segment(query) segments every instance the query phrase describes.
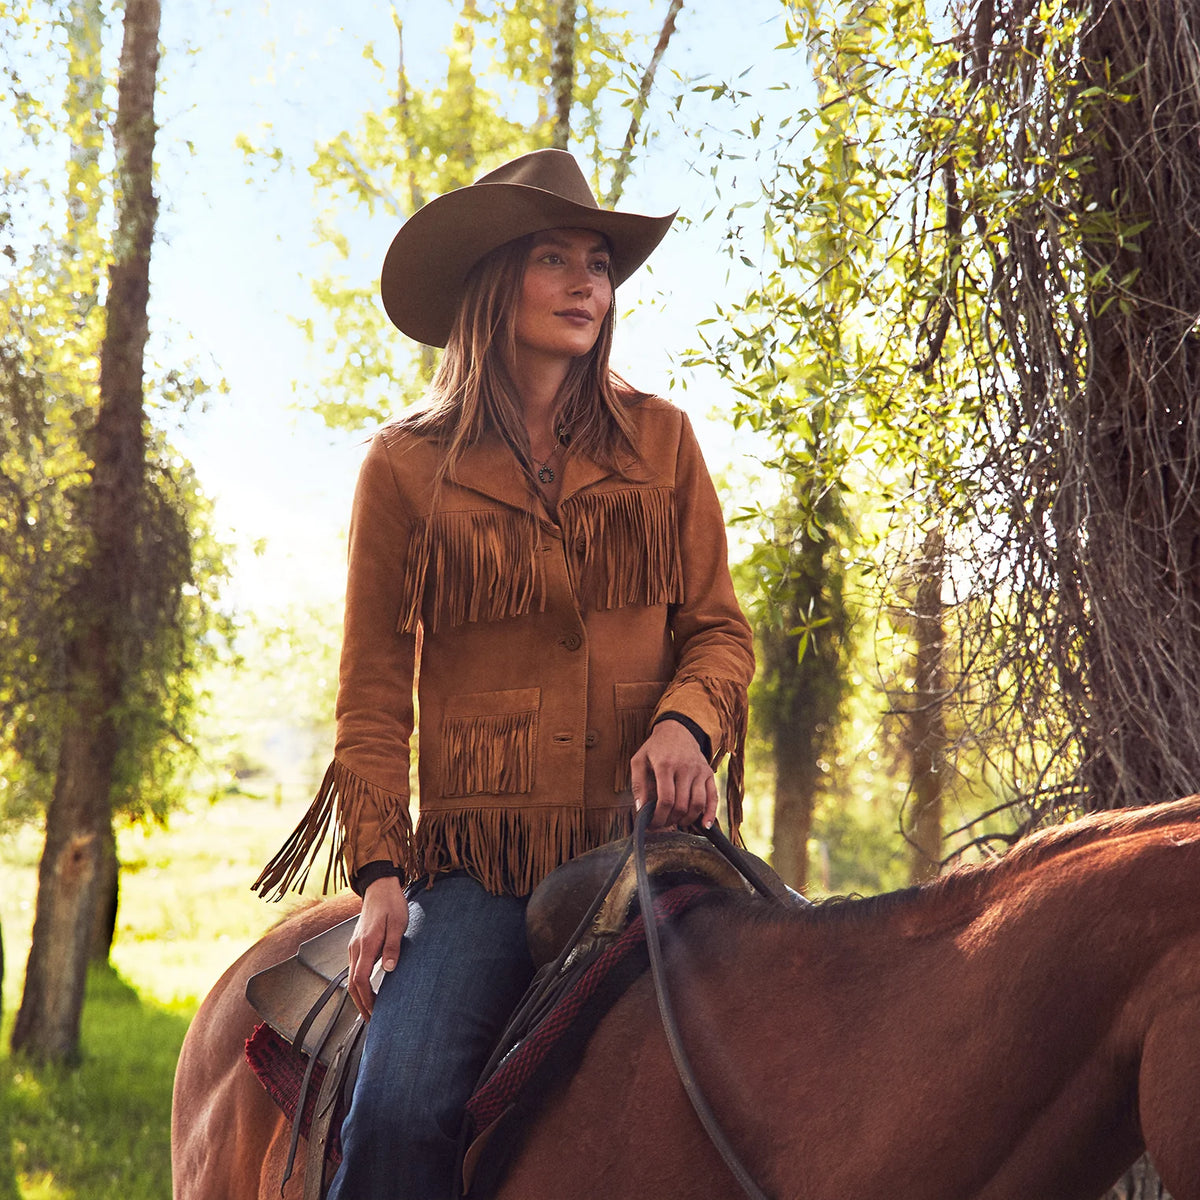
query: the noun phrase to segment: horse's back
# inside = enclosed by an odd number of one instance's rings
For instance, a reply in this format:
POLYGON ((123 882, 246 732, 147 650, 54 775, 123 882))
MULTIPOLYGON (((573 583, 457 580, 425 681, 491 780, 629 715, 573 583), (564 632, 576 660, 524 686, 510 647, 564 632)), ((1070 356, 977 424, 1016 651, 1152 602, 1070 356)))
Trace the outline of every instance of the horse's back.
MULTIPOLYGON (((244 1046, 259 1019, 245 998, 246 983, 252 974, 293 955, 300 943, 358 912, 359 902, 355 896, 343 896, 298 910, 267 933, 224 973, 199 1008, 184 1040, 176 1072, 172 1110, 172 1167, 174 1200, 251 1200, 259 1196, 277 1196, 289 1134, 285 1119, 244 1061, 244 1046)), ((303 1187, 299 1167, 284 1196, 299 1195, 303 1187)))

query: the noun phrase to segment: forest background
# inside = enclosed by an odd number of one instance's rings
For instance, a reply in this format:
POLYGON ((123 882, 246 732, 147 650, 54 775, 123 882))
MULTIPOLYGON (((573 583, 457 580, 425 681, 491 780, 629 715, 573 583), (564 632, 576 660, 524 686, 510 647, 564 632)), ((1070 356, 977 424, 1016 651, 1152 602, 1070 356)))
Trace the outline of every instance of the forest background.
POLYGON ((422 201, 533 145, 569 145, 587 164, 606 203, 682 217, 655 262, 620 294, 619 369, 689 411, 724 493, 735 573, 760 643, 749 752, 747 841, 810 892, 876 891, 927 878, 961 856, 992 853, 1040 822, 1092 808, 1170 798, 1197 787, 1197 546, 1195 379, 1198 82, 1195 2, 926 5, 753 1, 745 5, 462 3, 216 6, 151 0, 10 0, 0 5, 3 288, 0 732, 5 1024, 17 1048, 0 1131, 0 1195, 162 1194, 112 1170, 103 1151, 124 1135, 163 1143, 161 1083, 189 1012, 225 962, 270 919, 244 888, 311 796, 329 750, 346 513, 365 432, 417 396, 433 362, 392 335, 373 301, 378 264, 399 220, 422 201), (125 274, 149 271, 149 339, 125 422, 142 468, 129 520, 105 523, 105 424, 119 350, 132 362, 125 274), (90 722, 110 739, 107 783, 72 801, 64 767, 90 722), (145 1069, 95 1031, 162 1014, 145 1069), (75 929, 50 956, 34 953, 20 978, 36 908, 40 924, 75 929), (84 670, 108 637, 116 701, 95 704, 107 676, 84 670), (75 1011, 44 985, 80 966, 75 1011), (107 1111, 118 1117, 74 1151, 69 1131, 107 1111), (60 885, 86 857, 87 888, 60 885), (82 1042, 83 968, 94 966, 82 1042), (115 1109, 94 1097, 124 1079, 115 1109))

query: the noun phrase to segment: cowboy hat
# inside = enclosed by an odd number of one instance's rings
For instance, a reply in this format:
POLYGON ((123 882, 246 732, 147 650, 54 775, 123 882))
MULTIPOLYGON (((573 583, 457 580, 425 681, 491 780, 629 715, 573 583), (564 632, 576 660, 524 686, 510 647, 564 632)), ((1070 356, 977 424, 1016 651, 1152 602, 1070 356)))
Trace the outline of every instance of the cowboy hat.
POLYGON ((601 233, 610 243, 614 286, 621 283, 640 267, 665 234, 676 214, 654 217, 599 208, 575 159, 566 151, 546 149, 519 156, 469 185, 439 196, 417 211, 398 231, 386 254, 381 277, 381 296, 388 318, 403 332, 421 343, 442 347, 448 339, 470 269, 488 252, 518 237, 552 228, 581 228, 601 233))

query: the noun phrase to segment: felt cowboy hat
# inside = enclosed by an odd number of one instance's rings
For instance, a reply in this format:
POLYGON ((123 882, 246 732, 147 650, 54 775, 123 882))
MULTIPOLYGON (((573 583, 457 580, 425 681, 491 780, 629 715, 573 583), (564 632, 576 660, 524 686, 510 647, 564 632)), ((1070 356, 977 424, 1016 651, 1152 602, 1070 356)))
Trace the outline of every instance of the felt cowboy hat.
POLYGON ((403 332, 421 343, 440 347, 446 345, 470 269, 488 252, 518 237, 552 228, 582 228, 600 233, 609 241, 614 284, 619 285, 639 268, 665 234, 676 214, 654 217, 599 208, 575 159, 564 150, 544 149, 518 157, 468 185, 436 198, 417 211, 398 231, 386 255, 381 276, 381 297, 389 319, 403 332))

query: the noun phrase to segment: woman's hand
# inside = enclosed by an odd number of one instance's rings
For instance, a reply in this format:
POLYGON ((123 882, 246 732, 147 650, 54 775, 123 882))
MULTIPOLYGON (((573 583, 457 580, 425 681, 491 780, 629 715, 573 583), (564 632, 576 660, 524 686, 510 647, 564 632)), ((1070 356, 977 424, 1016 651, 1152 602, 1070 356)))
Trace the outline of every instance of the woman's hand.
POLYGON ((714 773, 701 752, 696 740, 685 726, 675 720, 667 719, 655 724, 646 740, 631 760, 632 788, 638 810, 654 799, 658 803, 649 829, 661 829, 672 825, 685 826, 700 821, 706 829, 716 818, 718 795, 714 773))
POLYGON ((366 888, 359 922, 349 942, 349 965, 348 988, 350 996, 365 1019, 369 1019, 373 1008, 374 994, 371 985, 371 976, 376 963, 382 958, 385 972, 393 970, 398 960, 402 939, 408 925, 408 906, 400 878, 387 876, 374 881, 366 888))

